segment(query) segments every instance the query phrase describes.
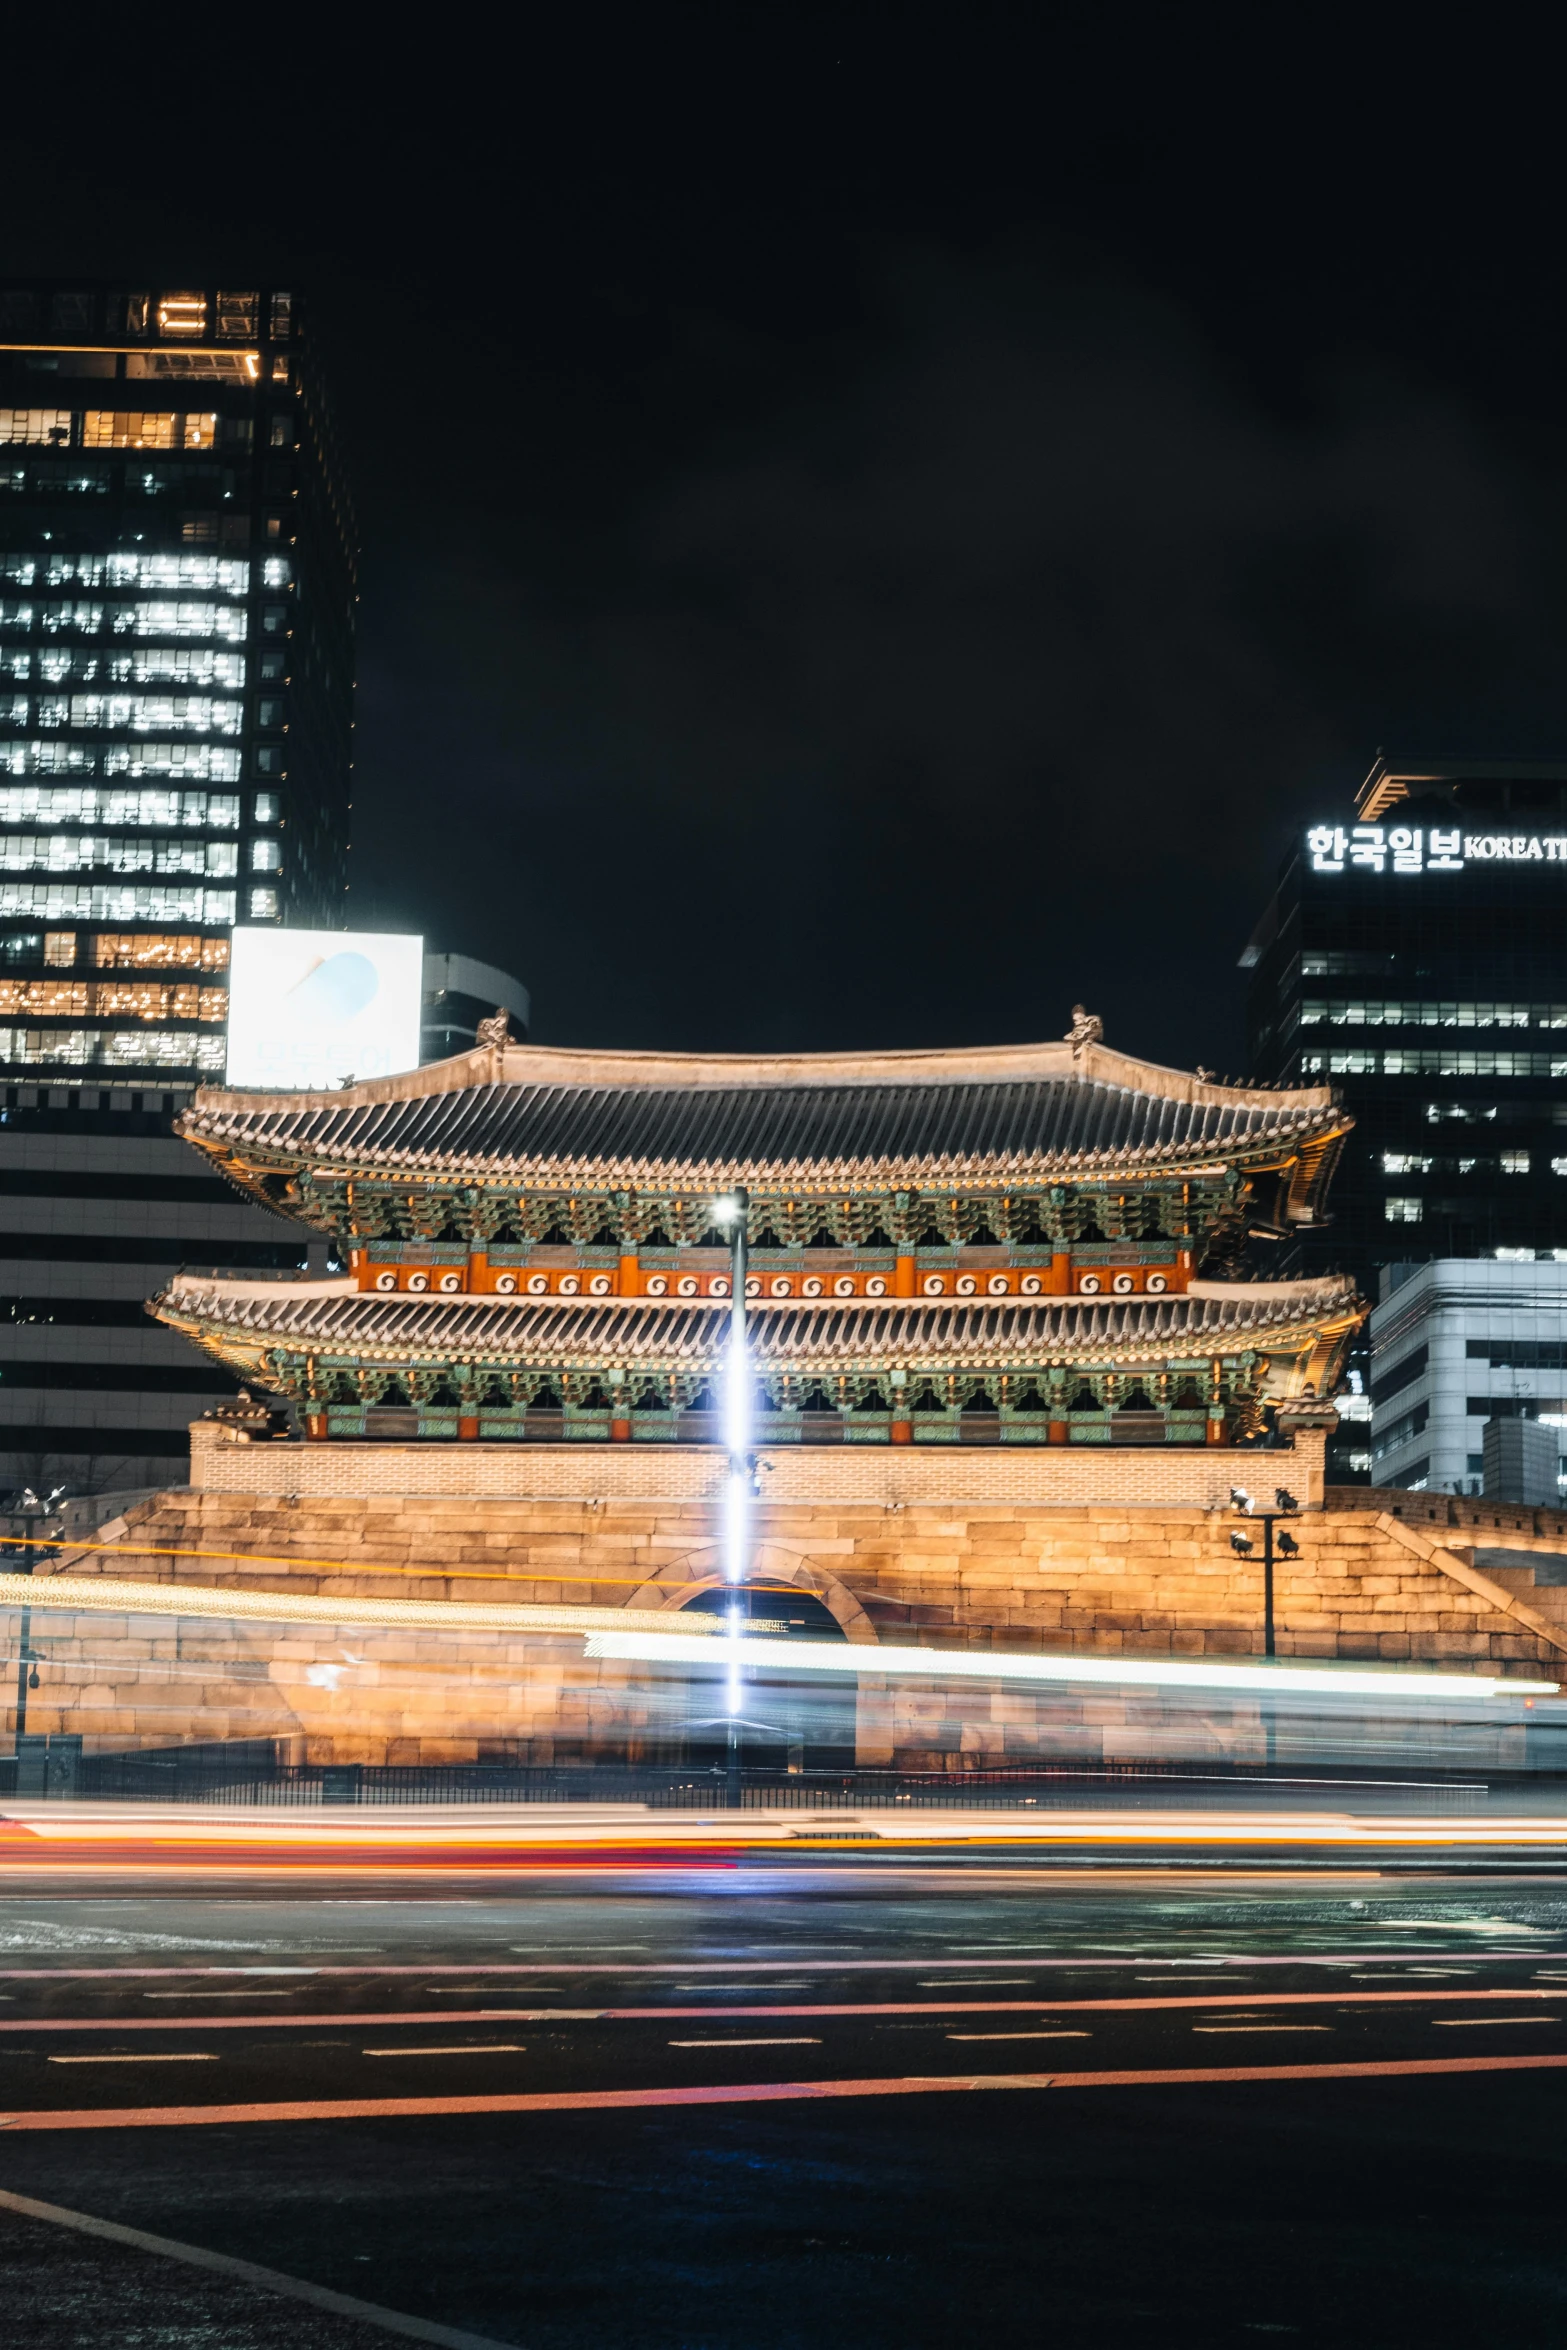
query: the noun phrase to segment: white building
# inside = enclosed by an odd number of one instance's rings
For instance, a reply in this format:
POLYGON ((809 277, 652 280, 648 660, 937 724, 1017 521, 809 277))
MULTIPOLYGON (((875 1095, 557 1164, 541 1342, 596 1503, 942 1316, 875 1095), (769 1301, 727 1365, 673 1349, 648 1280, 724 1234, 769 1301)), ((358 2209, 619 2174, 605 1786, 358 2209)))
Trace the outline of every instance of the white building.
POLYGON ((1391 1266, 1383 1272, 1384 1296, 1371 1317, 1371 1476, 1376 1485, 1479 1493, 1483 1477, 1483 1430, 1489 1418, 1533 1418, 1562 1430, 1561 1447, 1567 1447, 1567 1264, 1474 1258, 1391 1266))

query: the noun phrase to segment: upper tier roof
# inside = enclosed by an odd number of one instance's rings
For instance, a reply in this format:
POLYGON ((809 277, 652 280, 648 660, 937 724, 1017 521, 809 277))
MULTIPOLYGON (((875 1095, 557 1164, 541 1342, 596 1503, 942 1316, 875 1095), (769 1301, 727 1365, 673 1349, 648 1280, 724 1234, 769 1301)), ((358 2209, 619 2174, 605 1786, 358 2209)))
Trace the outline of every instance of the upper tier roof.
POLYGON ((203 1089, 179 1123, 182 1134, 220 1156, 260 1164, 498 1176, 538 1183, 714 1186, 737 1181, 848 1181, 871 1174, 882 1184, 932 1175, 1045 1180, 1058 1170, 1286 1159, 1348 1125, 1329 1087, 1276 1090, 1225 1086, 1089 1045, 1076 1052, 1065 1042, 964 1051, 767 1057, 591 1053, 527 1046, 485 1047, 418 1070, 329 1093, 272 1095, 203 1089))

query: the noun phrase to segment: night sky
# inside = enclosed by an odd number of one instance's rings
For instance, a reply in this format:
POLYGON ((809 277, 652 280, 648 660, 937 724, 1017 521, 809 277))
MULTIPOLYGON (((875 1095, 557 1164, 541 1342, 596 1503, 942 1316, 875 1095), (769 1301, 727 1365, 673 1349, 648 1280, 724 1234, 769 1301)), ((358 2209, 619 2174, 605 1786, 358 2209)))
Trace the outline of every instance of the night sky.
POLYGON ((1563 754, 1562 217, 1552 64, 1496 31, 1358 14, 885 8, 593 9, 486 16, 265 13, 120 24, 108 11, 9 38, 6 269, 303 283, 325 322, 364 544, 352 922, 405 929, 512 969, 531 986, 540 1041, 744 1049, 967 1043, 1060 1035, 1076 998, 1105 1016, 1109 1042, 1160 1060, 1243 1070, 1241 950, 1294 822, 1344 808, 1376 750, 1563 754))

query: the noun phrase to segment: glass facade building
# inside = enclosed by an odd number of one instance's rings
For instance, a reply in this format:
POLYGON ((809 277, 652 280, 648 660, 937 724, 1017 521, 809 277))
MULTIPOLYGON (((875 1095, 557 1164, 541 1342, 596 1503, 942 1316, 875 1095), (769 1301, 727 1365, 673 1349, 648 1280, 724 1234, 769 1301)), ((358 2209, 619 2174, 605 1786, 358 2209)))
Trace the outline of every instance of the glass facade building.
POLYGON ((352 752, 356 540, 309 309, 290 288, 0 282, 0 1195, 0 1492, 12 1481, 134 1484, 179 1473, 187 1421, 229 1384, 143 1316, 141 1301, 186 1260, 279 1271, 306 1261, 287 1227, 193 1170, 169 1123, 195 1087, 223 1075, 230 930, 236 923, 335 926, 344 922, 352 752))
POLYGON ((0 285, 0 1083, 63 1078, 86 1084, 193 1083, 222 1070, 227 933, 236 921, 329 924, 343 919, 351 767, 355 539, 306 314, 290 291, 0 285))
MULTIPOLYGON (((1295 1243, 1295 1261, 1308 1270, 1351 1269, 1371 1301, 1388 1289, 1385 1269, 1447 1258, 1526 1263, 1567 1261, 1567 764, 1378 759, 1352 815, 1310 826, 1283 862, 1277 890, 1241 960, 1250 972, 1249 1026, 1251 1066, 1269 1083, 1332 1082, 1357 1119, 1334 1182, 1332 1225, 1295 1243)), ((1356 1473, 1370 1472, 1369 1425, 1359 1431, 1356 1473)), ((1370 1389, 1369 1341, 1363 1338, 1359 1374, 1370 1389)))

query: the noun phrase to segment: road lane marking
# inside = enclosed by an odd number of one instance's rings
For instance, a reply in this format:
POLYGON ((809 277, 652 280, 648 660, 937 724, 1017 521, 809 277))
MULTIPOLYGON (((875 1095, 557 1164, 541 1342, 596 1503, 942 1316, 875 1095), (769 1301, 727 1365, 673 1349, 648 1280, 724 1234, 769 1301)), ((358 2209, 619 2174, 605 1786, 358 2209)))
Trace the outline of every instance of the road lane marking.
POLYGON ((485 2053, 525 2053, 524 2044, 495 2043, 491 2044, 464 2044, 455 2046, 394 2048, 366 2047, 358 2051, 362 2056, 378 2058, 396 2057, 457 2056, 485 2053))
POLYGON ((250 2123, 450 2117, 571 2111, 598 2111, 993 2091, 1229 2086, 1262 2083, 1449 2077, 1567 2068, 1567 2053, 1513 2055, 1056 2073, 923 2075, 590 2091, 282 2101, 266 2104, 173 2106, 158 2108, 46 2109, 0 2114, 0 2128, 14 2132, 241 2125, 250 2123))
POLYGON ((168 2063, 173 2062, 219 2061, 214 2052, 160 2052, 148 2051, 131 2053, 100 2053, 51 2055, 45 2060, 52 2064, 168 2063))
POLYGON ((1089 2031, 1078 2029, 1063 2029, 988 2033, 949 2033, 944 2036, 953 2041, 981 2041, 1059 2039, 1093 2036, 1089 2031))
POLYGON ((1334 2027, 1315 2024, 1289 2024, 1244 2023, 1220 2025, 1193 2025, 1193 2032, 1211 2034, 1239 2034, 1321 2032, 1331 2031, 1334 2027))
POLYGON ((1561 2017, 1546 2015, 1521 2015, 1431 2019, 1433 2028, 1463 2028, 1525 2024, 1553 2024, 1561 2021, 1561 2017))
POLYGON ((0 2207, 23 2217, 169 2259, 378 2327, 382 2331, 440 2346, 445 2350, 514 2350, 514 2346, 404 2314, 250 2262, 6 2191, 0 2191, 0 2207))
POLYGON ((738 2038, 690 2040, 671 2040, 666 2044, 672 2047, 687 2049, 718 2049, 740 2047, 758 2047, 788 2045, 821 2045, 820 2039, 809 2036, 792 2036, 768 2038, 738 2038))
POLYGON ((280 1999, 295 1996, 293 1988, 266 1989, 251 1987, 243 1990, 205 1990, 151 1991, 142 1993, 143 1999, 165 2001, 191 1999, 280 1999))

